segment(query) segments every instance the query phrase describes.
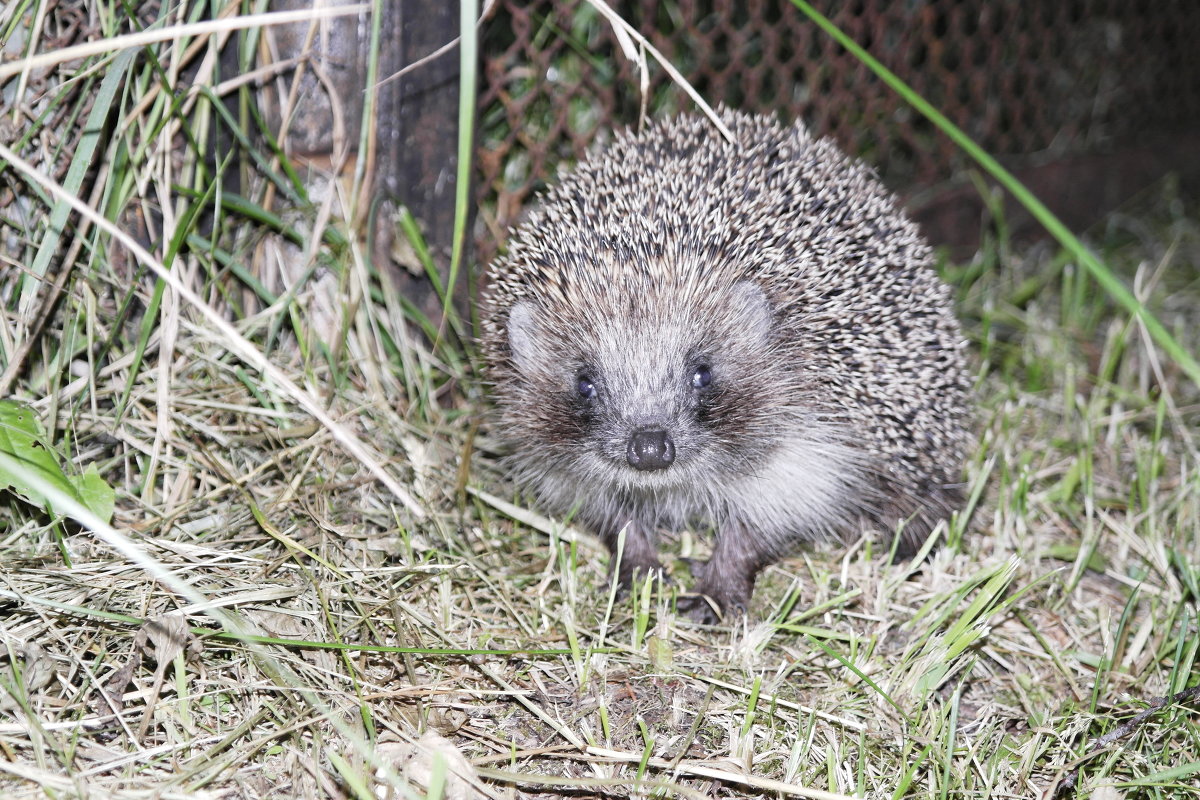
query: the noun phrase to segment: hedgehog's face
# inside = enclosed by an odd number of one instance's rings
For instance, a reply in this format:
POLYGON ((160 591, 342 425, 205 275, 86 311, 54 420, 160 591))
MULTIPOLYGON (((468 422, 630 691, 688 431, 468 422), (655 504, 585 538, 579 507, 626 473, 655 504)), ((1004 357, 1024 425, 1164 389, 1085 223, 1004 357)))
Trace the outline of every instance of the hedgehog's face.
POLYGON ((728 286, 672 291, 660 287, 642 297, 625 287, 595 294, 593 303, 553 316, 532 299, 515 303, 507 320, 508 339, 518 390, 505 392, 506 422, 520 428, 508 434, 521 445, 522 472, 572 475, 585 493, 594 489, 633 492, 694 488, 742 469, 769 446, 780 421, 772 415, 772 393, 762 387, 779 384, 770 374, 787 368, 773 354, 773 312, 761 289, 748 281, 728 286))

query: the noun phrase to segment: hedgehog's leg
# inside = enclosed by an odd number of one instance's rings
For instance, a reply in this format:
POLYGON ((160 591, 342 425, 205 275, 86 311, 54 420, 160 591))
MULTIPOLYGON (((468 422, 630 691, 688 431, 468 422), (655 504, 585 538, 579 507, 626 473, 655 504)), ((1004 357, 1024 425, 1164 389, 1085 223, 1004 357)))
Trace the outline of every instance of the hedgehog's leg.
POLYGON ((716 624, 720 619, 743 614, 748 606, 757 574, 765 566, 775 560, 773 553, 758 549, 762 542, 762 537, 752 535, 744 529, 731 529, 727 526, 718 533, 712 556, 698 571, 695 595, 682 598, 677 602, 677 608, 701 623, 716 624))
POLYGON ((624 593, 629 591, 635 579, 640 579, 655 571, 662 572, 662 565, 658 558, 654 531, 653 527, 643 524, 632 518, 622 518, 608 524, 601 526, 598 532, 612 555, 612 567, 610 579, 616 582, 619 592, 624 593), (620 562, 616 561, 620 552, 620 562))

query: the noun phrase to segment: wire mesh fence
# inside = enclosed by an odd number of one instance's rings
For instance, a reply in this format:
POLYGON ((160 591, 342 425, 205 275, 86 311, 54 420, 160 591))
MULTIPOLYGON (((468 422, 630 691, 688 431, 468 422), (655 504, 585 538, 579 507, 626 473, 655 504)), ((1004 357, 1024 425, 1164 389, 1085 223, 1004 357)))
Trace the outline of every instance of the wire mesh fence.
MULTIPOLYGON (((1200 3, 1124 2, 1120 0, 926 0, 841 2, 825 0, 813 4, 995 155, 1088 153, 1136 139, 1143 131, 1184 127, 1200 118, 1200 61, 1190 54, 1200 35, 1200 3)), ((834 137, 843 148, 868 160, 894 185, 921 184, 949 176, 962 162, 953 145, 786 0, 633 0, 612 6, 674 64, 709 102, 804 119, 816 133, 834 137)), ((609 24, 583 0, 501 0, 485 29, 477 193, 488 229, 479 256, 490 257, 535 191, 553 176, 559 163, 574 161, 616 127, 636 123, 642 101, 656 115, 690 107, 690 102, 659 67, 651 67, 649 90, 642 98, 635 66, 623 56, 609 24)))

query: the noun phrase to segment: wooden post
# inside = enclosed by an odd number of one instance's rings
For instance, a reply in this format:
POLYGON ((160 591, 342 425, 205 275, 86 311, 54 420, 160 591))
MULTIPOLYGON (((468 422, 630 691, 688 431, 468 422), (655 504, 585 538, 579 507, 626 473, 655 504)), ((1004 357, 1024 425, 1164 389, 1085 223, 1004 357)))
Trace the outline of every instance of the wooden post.
MULTIPOLYGON (((459 4, 421 0, 388 0, 390 14, 385 19, 386 59, 381 74, 387 75, 428 58, 425 62, 383 87, 379 100, 379 185, 394 203, 406 206, 418 222, 444 282, 448 276, 454 229, 458 136, 458 114, 461 54, 455 46, 435 57, 427 58, 460 35, 459 4)), ((435 321, 440 318, 440 306, 429 280, 398 267, 393 272, 401 292, 435 321)), ((467 275, 460 276, 460 287, 467 286, 467 275)), ((471 242, 471 227, 468 223, 466 241, 471 242)), ((461 287, 455 296, 465 298, 465 290, 461 287)))
MULTIPOLYGON (((387 271, 403 295, 436 323, 440 318, 440 303, 430 280, 413 264, 394 264, 397 210, 404 205, 418 222, 444 285, 448 278, 454 226, 457 162, 460 51, 453 45, 435 57, 431 55, 459 37, 459 4, 424 0, 382 0, 382 40, 378 91, 375 122, 376 150, 372 188, 383 201, 373 212, 372 258, 380 271, 387 271), (411 69, 398 78, 386 80, 407 67, 411 69)), ((371 34, 368 18, 343 17, 326 23, 323 35, 311 44, 311 60, 320 69, 322 81, 310 70, 303 77, 298 109, 289 127, 288 151, 313 158, 333 152, 334 104, 339 104, 349 146, 358 146, 371 34)), ((295 58, 303 54, 307 25, 293 25, 273 30, 279 59, 295 58)), ((309 7, 312 0, 272 0, 275 10, 309 7)), ((464 288, 468 282, 465 273, 458 283, 464 288)), ((351 3, 357 0, 331 0, 336 3, 351 3)), ((455 294, 465 299, 465 288, 455 294)))

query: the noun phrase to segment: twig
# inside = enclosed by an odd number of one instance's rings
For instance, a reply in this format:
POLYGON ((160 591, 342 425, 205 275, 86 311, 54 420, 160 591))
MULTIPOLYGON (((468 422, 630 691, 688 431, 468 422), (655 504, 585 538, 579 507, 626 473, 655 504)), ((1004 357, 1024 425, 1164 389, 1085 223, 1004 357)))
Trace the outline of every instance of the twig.
POLYGON ((1079 759, 1074 767, 1067 772, 1050 791, 1044 794, 1044 798, 1054 798, 1076 787, 1080 767, 1087 761, 1110 744, 1131 734, 1150 717, 1168 706, 1190 702, 1200 697, 1200 684, 1168 696, 1152 698, 1147 708, 1130 719, 1093 741, 1086 755, 1079 759))

